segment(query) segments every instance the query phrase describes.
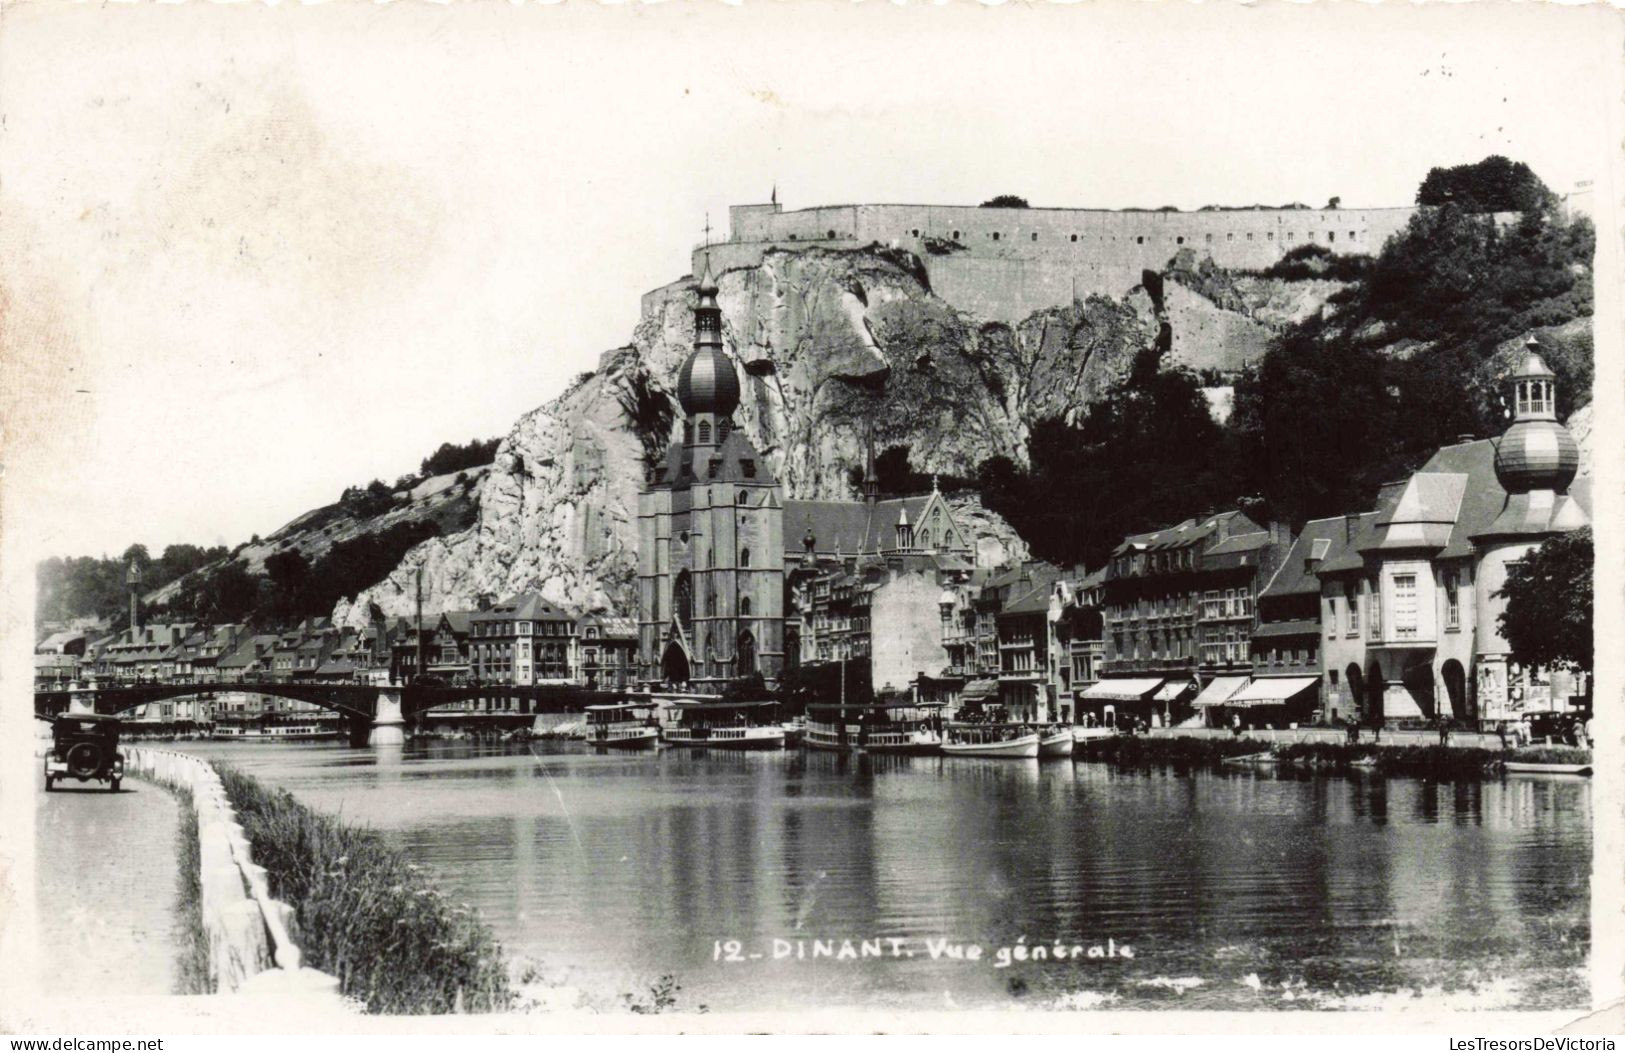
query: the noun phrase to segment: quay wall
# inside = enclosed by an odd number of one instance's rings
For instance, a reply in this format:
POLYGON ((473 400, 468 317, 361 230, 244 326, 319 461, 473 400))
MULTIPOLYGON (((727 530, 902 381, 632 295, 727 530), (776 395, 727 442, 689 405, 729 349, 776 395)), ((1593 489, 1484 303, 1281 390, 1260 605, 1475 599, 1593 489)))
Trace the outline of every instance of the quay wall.
POLYGON ((708 256, 713 273, 759 265, 770 249, 855 249, 877 244, 911 252, 923 262, 934 291, 950 304, 989 320, 1016 322, 1039 309, 1069 303, 1074 295, 1122 296, 1140 283, 1143 270, 1163 268, 1180 250, 1189 249, 1231 270, 1265 269, 1294 249, 1312 243, 1342 254, 1371 255, 1408 223, 1416 208, 1348 209, 1245 209, 1199 212, 1178 212, 908 205, 844 205, 784 211, 775 205, 746 205, 730 209, 730 240, 694 249, 691 273, 701 274, 708 256))
POLYGON ((284 997, 307 1010, 320 1006, 332 1012, 342 1008, 338 979, 301 965, 301 953, 290 932, 293 908, 271 897, 264 869, 253 862, 250 847, 213 766, 201 759, 184 754, 138 746, 125 746, 126 770, 154 782, 190 792, 198 821, 202 920, 208 943, 210 972, 216 993, 284 997))

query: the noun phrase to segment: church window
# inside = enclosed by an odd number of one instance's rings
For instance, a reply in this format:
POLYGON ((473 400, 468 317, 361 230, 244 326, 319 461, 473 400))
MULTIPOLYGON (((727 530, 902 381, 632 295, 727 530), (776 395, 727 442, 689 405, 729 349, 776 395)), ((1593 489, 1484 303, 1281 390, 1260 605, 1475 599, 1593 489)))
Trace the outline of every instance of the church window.
POLYGON ((745 568, 750 567, 750 549, 747 547, 741 549, 740 556, 740 567, 745 568))
POLYGON ((741 488, 737 493, 736 505, 744 506, 749 504, 749 496, 747 491, 741 488))
POLYGON ((739 610, 741 617, 749 617, 752 613, 752 605, 750 597, 741 597, 739 605, 739 610))
POLYGON ((702 444, 708 444, 711 440, 711 427, 709 421, 700 421, 698 428, 698 441, 702 444))

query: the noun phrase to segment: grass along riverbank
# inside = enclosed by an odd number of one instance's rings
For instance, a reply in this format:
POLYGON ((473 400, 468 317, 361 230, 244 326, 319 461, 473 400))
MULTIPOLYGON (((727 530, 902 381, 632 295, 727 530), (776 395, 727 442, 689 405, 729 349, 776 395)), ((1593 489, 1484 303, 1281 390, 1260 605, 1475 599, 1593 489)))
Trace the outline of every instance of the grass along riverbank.
POLYGON ((1505 754, 1497 750, 1463 747, 1330 743, 1321 742, 1276 744, 1248 738, 1152 738, 1137 736, 1121 736, 1089 742, 1079 754, 1081 759, 1113 763, 1123 767, 1173 766, 1187 768, 1227 766, 1226 760, 1252 756, 1258 763, 1320 771, 1366 770, 1386 774, 1458 779, 1498 776, 1506 759, 1562 763, 1590 763, 1590 751, 1555 747, 1520 750, 1505 754))
POLYGON ((213 994, 214 986, 210 972, 210 952, 202 915, 201 855, 197 814, 191 793, 183 789, 170 788, 180 801, 181 819, 177 835, 179 875, 176 903, 179 948, 175 986, 177 995, 213 994))
POLYGON ((341 992, 374 1013, 409 1014, 506 1011, 515 1008, 516 994, 503 951, 484 922, 469 908, 449 902, 430 882, 425 874, 374 831, 357 828, 306 807, 285 791, 271 789, 226 765, 215 766, 252 847, 254 862, 266 868, 272 894, 294 907, 297 925, 296 939, 308 965, 339 978, 341 992))

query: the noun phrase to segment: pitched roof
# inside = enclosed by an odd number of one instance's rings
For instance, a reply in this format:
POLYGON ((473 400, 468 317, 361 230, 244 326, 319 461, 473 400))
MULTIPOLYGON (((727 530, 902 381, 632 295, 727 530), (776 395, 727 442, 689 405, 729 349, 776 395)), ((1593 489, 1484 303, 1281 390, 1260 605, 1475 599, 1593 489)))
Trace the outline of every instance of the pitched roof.
POLYGON ((876 500, 872 510, 866 501, 788 500, 784 502, 784 534, 786 551, 804 551, 804 539, 810 530, 814 540, 815 552, 819 554, 839 552, 849 555, 896 549, 896 530, 905 513, 909 523, 920 524, 932 495, 876 500))
POLYGON ((1317 567, 1322 567, 1342 556, 1349 543, 1345 516, 1309 521, 1260 595, 1260 599, 1320 592, 1320 583, 1317 573, 1306 565, 1312 560, 1318 561, 1317 567))
MULTIPOLYGON (((561 610, 545 601, 538 593, 527 591, 494 604, 489 610, 472 612, 470 621, 543 620, 572 620, 561 610)), ((437 618, 434 623, 424 622, 422 628, 427 630, 438 624, 437 618)))
POLYGON ((1050 576, 1049 580, 1038 583, 1035 587, 1016 596, 1007 602, 1000 613, 1012 615, 1016 614, 1047 613, 1050 607, 1051 595, 1055 578, 1050 576))

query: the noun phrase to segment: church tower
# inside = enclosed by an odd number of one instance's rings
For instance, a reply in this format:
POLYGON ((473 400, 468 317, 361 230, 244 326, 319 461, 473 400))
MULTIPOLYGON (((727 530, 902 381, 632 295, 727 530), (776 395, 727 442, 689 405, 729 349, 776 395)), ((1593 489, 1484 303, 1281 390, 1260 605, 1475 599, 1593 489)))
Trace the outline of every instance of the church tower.
POLYGON ((742 394, 737 370, 723 348, 718 290, 707 261, 697 289, 694 348, 677 375, 677 397, 683 413, 682 434, 650 476, 639 500, 639 589, 640 665, 644 683, 718 693, 731 680, 758 672, 770 683, 776 682, 784 666, 783 498, 768 466, 732 422, 742 394))

